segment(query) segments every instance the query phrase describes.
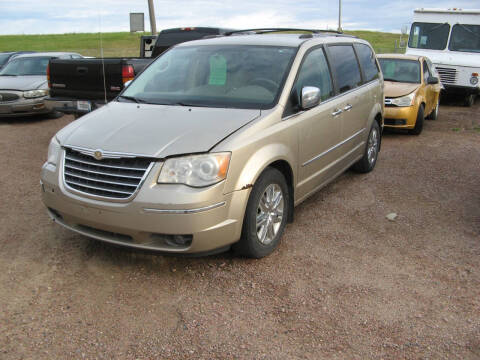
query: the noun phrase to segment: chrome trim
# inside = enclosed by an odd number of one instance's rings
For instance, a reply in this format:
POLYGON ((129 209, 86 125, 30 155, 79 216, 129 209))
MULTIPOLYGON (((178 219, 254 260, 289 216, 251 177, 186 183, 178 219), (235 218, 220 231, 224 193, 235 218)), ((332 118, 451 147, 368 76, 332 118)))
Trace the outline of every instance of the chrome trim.
POLYGON ((129 192, 117 190, 114 190, 106 188, 84 184, 78 183, 74 181, 69 181, 69 183, 86 188, 98 190, 108 192, 116 193, 121 194, 125 194, 130 195, 131 193, 129 192))
POLYGON ((65 159, 68 160, 79 163, 81 163, 89 165, 101 167, 118 169, 129 170, 141 171, 145 171, 145 169, 139 168, 131 168, 119 166, 108 165, 102 164, 98 164, 96 163, 83 160, 80 160, 69 157, 65 155, 65 159))
MULTIPOLYGON (((107 176, 113 176, 125 178, 137 179, 141 179, 143 177, 139 176, 128 175, 118 174, 112 175, 111 173, 103 172, 99 171, 95 171, 95 173, 107 176)), ((88 172, 86 170, 81 168, 70 165, 65 164, 65 167, 71 169, 84 172, 88 172)))
POLYGON ((343 111, 342 109, 338 109, 331 113, 331 115, 335 117, 336 116, 340 115, 343 111))
MULTIPOLYGON (((137 185, 136 184, 124 183, 112 181, 110 181, 102 179, 98 179, 82 175, 75 174, 73 173, 69 173, 65 172, 65 176, 66 175, 92 181, 109 184, 124 186, 131 187, 135 187, 136 189, 137 185)), ((78 186, 84 186, 79 184, 78 184, 78 186)), ((75 182, 71 181, 69 182, 73 183, 75 182)), ((115 175, 111 175, 109 176, 113 176, 115 175)), ((106 190, 104 191, 108 191, 110 190, 106 190)))
POLYGON ((190 214, 197 213, 217 208, 225 205, 227 203, 224 201, 222 202, 201 208, 191 209, 162 209, 146 208, 145 207, 144 212, 148 212, 164 214, 190 214))
MULTIPOLYGON (((102 150, 101 149, 103 158, 133 158, 137 157, 152 158, 152 157, 153 156, 144 154, 128 153, 119 152, 107 151, 102 150)), ((94 157, 94 153, 100 149, 94 149, 94 150, 87 148, 75 146, 67 145, 64 146, 67 148, 69 148, 78 152, 82 153, 82 154, 94 157)))
POLYGON ((350 111, 353 107, 351 104, 347 104, 344 108, 343 111, 350 111))
POLYGON ((344 144, 353 139, 357 136, 363 133, 366 129, 367 128, 362 128, 362 129, 351 136, 323 152, 319 154, 302 164, 302 168, 303 167, 315 161, 344 144))
POLYGON ((60 171, 63 182, 64 187, 70 192, 74 194, 79 196, 101 201, 121 203, 125 203, 131 201, 138 193, 142 187, 151 170, 156 163, 153 158, 148 168, 143 170, 144 174, 141 179, 135 191, 127 198, 116 198, 108 197, 86 193, 70 187, 67 183, 65 177, 65 163, 66 153, 65 148, 63 150, 61 167, 60 171))

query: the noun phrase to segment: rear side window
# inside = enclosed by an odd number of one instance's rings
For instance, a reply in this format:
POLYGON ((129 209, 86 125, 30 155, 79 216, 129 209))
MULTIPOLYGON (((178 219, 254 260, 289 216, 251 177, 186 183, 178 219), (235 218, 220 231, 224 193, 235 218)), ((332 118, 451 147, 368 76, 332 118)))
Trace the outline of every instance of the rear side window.
POLYGON ((335 77, 339 92, 342 93, 353 89, 361 84, 361 78, 359 66, 352 46, 350 45, 334 45, 329 47, 329 52, 333 69, 333 72, 335 77))
POLYGON ((358 56, 365 78, 365 82, 369 82, 373 80, 378 78, 379 73, 375 56, 370 47, 364 44, 356 44, 355 47, 357 51, 358 56))

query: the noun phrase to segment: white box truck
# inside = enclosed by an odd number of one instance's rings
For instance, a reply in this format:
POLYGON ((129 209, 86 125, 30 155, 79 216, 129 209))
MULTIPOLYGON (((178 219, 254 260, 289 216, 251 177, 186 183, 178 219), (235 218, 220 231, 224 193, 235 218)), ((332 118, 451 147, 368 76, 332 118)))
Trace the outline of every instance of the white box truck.
POLYGON ((406 53, 414 55, 424 55, 430 58, 434 64, 440 76, 440 80, 447 93, 461 94, 464 98, 466 106, 471 106, 480 90, 479 78, 480 72, 480 9, 464 10, 455 8, 451 9, 415 9, 406 53))

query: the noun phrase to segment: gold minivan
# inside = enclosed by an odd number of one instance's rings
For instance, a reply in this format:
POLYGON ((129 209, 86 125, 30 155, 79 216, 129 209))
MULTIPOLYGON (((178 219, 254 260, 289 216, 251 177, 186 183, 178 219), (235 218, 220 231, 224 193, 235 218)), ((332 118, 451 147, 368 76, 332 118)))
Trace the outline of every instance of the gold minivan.
POLYGON ((52 138, 41 174, 42 197, 51 219, 76 232, 105 242, 141 249, 183 254, 209 254, 233 248, 238 254, 259 258, 270 254, 278 245, 287 222, 292 221, 294 207, 351 167, 360 172, 370 172, 376 164, 383 126, 383 78, 373 50, 366 41, 335 33, 315 33, 309 34, 241 34, 189 42, 178 45, 161 55, 113 101, 63 128, 52 138))

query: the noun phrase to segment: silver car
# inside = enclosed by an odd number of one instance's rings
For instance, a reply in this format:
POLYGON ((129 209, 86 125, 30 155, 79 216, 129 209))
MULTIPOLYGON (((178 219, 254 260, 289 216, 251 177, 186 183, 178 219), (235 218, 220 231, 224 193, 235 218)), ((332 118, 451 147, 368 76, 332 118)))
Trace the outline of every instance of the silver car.
POLYGON ((0 117, 12 117, 36 115, 51 112, 44 104, 44 100, 48 94, 47 68, 50 58, 78 58, 83 57, 77 53, 55 52, 48 52, 44 53, 36 53, 20 55, 9 61, 0 71, 0 117))
POLYGON ((223 251, 233 246, 237 253, 258 258, 270 254, 278 245, 287 222, 292 221, 294 207, 351 167, 360 172, 370 172, 376 164, 383 125, 383 79, 373 50, 366 41, 334 33, 316 34, 258 34, 229 36, 183 43, 164 53, 131 83, 116 100, 72 123, 57 133, 50 143, 47 160, 42 169, 41 179, 43 200, 52 219, 71 230, 102 241, 134 248, 186 254, 202 254, 223 251))

